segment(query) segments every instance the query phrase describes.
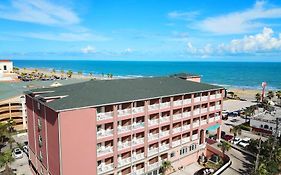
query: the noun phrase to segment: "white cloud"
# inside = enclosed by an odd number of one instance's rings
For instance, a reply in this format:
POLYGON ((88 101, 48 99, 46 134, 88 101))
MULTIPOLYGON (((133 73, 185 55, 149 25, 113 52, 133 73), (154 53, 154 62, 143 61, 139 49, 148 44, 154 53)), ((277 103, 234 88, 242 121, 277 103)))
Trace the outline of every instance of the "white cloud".
POLYGON ((179 19, 188 20, 186 21, 194 20, 200 13, 198 11, 182 12, 177 11, 173 11, 173 12, 168 13, 168 17, 174 19, 179 19))
POLYGON ((129 48, 127 48, 123 51, 126 53, 130 53, 133 52, 133 49, 129 48))
POLYGON ((79 17, 70 9, 47 1, 48 0, 12 0, 11 4, 12 5, 8 6, 1 5, 0 12, 0 18, 5 19, 17 21, 27 22, 46 25, 60 26, 67 25, 71 25, 78 24, 80 21, 79 17))
POLYGON ((198 22, 195 26, 204 31, 205 31, 217 34, 237 34, 246 33, 253 30, 265 25, 265 24, 258 20, 267 19, 281 18, 281 8, 274 7, 268 8, 266 8, 266 4, 267 5, 265 1, 257 1, 253 7, 244 11, 236 12, 231 13, 219 16, 211 17, 205 19, 205 20, 198 22))
POLYGON ((87 45, 89 46, 85 46, 87 47, 81 49, 82 53, 87 54, 92 53, 96 53, 96 49, 94 47, 87 45))

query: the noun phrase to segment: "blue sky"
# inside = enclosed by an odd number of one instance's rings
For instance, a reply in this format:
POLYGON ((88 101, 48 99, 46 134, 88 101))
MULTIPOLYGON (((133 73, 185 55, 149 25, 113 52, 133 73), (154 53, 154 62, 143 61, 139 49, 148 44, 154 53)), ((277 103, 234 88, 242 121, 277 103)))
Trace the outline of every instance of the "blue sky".
POLYGON ((266 1, 237 0, 233 1, 225 0, 215 1, 211 0, 199 1, 172 0, 65 0, 0 0, 0 58, 17 59, 75 59, 98 60, 136 60, 203 61, 281 61, 281 2, 276 0, 266 1))

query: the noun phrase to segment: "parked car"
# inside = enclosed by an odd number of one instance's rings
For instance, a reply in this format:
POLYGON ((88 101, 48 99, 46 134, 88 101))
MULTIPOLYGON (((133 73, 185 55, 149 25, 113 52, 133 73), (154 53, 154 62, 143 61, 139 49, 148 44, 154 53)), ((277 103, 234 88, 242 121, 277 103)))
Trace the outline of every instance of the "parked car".
POLYGON ((23 146, 23 150, 28 156, 28 146, 26 145, 23 146))
POLYGON ((238 137, 235 137, 233 140, 233 144, 237 145, 242 139, 238 137))
POLYGON ((214 170, 210 168, 203 168, 199 170, 195 173, 193 174, 196 175, 208 175, 214 173, 214 170))
POLYGON ((226 135, 228 134, 225 135, 222 137, 224 140, 229 142, 232 141, 233 137, 232 135, 226 135))
POLYGON ((248 146, 251 139, 249 138, 245 138, 241 140, 238 144, 240 146, 244 147, 244 148, 248 146))
POLYGON ((15 148, 12 153, 12 156, 16 159, 21 159, 23 157, 23 153, 21 149, 19 148, 15 148))

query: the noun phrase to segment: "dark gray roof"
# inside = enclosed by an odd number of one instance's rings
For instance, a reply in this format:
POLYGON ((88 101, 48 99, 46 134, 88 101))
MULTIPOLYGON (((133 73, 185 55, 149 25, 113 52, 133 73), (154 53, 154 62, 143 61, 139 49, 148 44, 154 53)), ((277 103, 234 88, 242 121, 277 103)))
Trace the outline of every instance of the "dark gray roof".
POLYGON ((222 89, 222 87, 201 83, 194 82, 172 77, 155 77, 153 78, 147 78, 125 79, 103 80, 92 80, 85 82, 68 85, 53 88, 35 89, 28 93, 44 91, 54 91, 43 94, 39 94, 41 95, 37 98, 42 98, 60 96, 66 96, 66 97, 59 99, 54 100, 45 104, 56 111, 92 106, 100 106, 106 104, 114 104, 122 102, 131 101, 135 101, 144 99, 148 99, 160 97, 170 96, 178 94, 186 94, 196 92, 219 89, 222 89))
POLYGON ((177 77, 181 78, 194 77, 200 77, 200 75, 193 74, 189 73, 186 73, 182 72, 184 73, 179 73, 170 75, 170 77, 177 77))

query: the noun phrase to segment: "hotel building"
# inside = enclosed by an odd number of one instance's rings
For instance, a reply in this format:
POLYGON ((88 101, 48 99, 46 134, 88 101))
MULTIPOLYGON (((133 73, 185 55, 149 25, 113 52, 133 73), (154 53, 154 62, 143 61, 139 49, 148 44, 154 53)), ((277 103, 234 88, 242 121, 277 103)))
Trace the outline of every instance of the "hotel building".
POLYGON ((196 162, 199 156, 206 153, 206 146, 205 139, 207 130, 214 130, 217 134, 217 139, 220 139, 220 132, 222 101, 224 91, 222 87, 190 81, 174 77, 158 77, 154 78, 123 79, 109 80, 96 80, 53 88, 38 89, 26 92, 26 99, 28 120, 29 156, 31 169, 34 174, 55 175, 75 175, 79 174, 88 175, 121 175, 130 174, 137 175, 146 174, 151 175, 158 174, 161 163, 166 160, 171 161, 174 169, 196 162))

